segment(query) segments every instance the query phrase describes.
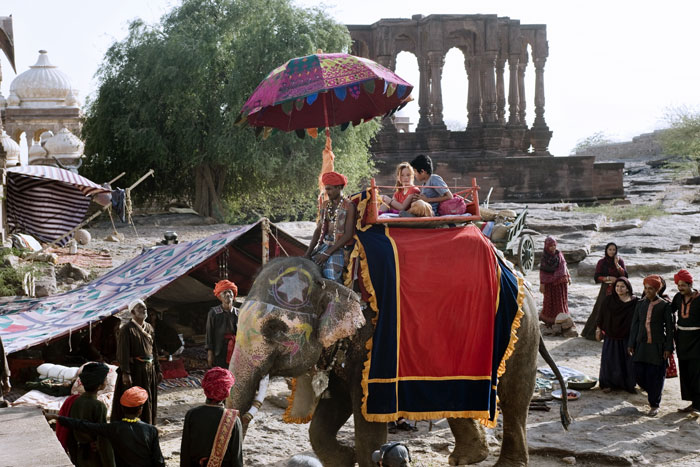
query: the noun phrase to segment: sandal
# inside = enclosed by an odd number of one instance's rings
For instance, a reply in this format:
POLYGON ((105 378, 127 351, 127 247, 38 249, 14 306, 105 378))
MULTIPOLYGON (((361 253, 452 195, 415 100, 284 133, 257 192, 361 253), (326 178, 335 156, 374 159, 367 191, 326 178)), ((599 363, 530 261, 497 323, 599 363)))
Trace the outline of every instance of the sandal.
POLYGON ((387 425, 388 431, 390 434, 394 434, 397 433, 397 426, 396 422, 389 422, 387 425))
POLYGON ((405 421, 401 421, 396 424, 396 429, 398 430, 411 432, 414 431, 418 431, 417 427, 411 425, 404 420, 405 421))

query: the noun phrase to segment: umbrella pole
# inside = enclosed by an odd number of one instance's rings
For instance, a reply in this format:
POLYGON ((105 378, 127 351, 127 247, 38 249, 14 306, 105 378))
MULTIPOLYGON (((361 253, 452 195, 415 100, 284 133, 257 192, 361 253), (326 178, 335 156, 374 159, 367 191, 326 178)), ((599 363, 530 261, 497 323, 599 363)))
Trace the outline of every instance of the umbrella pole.
POLYGON ((323 95, 323 103, 325 127, 326 141, 324 149, 322 152, 322 167, 319 176, 319 186, 320 192, 318 200, 319 208, 320 209, 322 204, 325 199, 325 191, 322 179, 323 174, 334 171, 334 159, 335 157, 332 151, 332 143, 329 126, 327 107, 327 91, 323 95))

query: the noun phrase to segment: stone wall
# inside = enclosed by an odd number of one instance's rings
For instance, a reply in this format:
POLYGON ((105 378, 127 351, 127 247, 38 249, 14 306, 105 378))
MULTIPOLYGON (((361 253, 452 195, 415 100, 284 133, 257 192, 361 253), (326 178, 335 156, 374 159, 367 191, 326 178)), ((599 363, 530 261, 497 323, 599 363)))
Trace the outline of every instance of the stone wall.
POLYGON ((658 138, 665 130, 658 130, 651 133, 647 133, 634 137, 631 141, 601 145, 590 147, 582 151, 577 151, 575 156, 595 156, 597 161, 638 160, 645 160, 657 158, 663 155, 662 148, 658 138))
MULTIPOLYGON (((622 182, 623 163, 608 163, 596 164, 594 156, 577 156, 561 157, 539 156, 503 157, 469 157, 456 153, 446 153, 439 155, 430 154, 435 165, 434 172, 443 177, 450 187, 471 185, 471 177, 475 177, 480 188, 479 197, 483 201, 492 187, 491 201, 537 202, 549 202, 570 201, 587 202, 625 197, 622 182)), ((395 168, 398 163, 411 160, 417 153, 411 152, 381 156, 377 158, 380 172, 376 178, 377 184, 389 186, 394 184, 395 168)))

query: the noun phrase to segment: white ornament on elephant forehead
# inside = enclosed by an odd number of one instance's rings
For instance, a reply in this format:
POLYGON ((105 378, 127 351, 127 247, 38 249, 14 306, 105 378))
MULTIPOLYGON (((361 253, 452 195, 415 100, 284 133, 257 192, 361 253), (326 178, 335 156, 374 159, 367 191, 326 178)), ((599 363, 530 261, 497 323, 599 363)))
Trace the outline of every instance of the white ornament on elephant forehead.
POLYGON ((308 297, 306 293, 309 283, 301 278, 299 272, 294 272, 294 273, 286 275, 281 278, 281 285, 277 286, 277 281, 273 287, 273 292, 276 300, 278 300, 281 304, 295 308, 300 307, 308 303, 308 297), (285 295, 284 299, 280 296, 285 295))

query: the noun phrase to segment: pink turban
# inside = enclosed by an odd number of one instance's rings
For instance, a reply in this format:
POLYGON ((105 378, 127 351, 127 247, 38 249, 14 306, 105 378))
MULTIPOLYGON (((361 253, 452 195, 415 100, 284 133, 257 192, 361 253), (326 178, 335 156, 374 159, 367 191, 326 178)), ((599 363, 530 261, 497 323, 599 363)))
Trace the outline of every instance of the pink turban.
POLYGON ((337 186, 341 185, 343 186, 347 185, 347 181, 348 181, 347 177, 339 173, 335 172, 327 172, 322 175, 321 180, 324 185, 328 185, 337 186))
POLYGON ((645 277, 642 284, 647 285, 657 290, 657 291, 661 289, 662 285, 662 282, 660 276, 656 275, 652 275, 645 277))
POLYGON ((125 391, 122 395, 120 399, 120 404, 125 407, 130 407, 132 408, 139 407, 145 403, 148 399, 148 394, 146 390, 138 386, 133 386, 125 391))
POLYGON ((235 283, 227 280, 223 280, 216 283, 214 290, 214 293, 217 297, 223 292, 227 290, 232 290, 235 298, 237 295, 238 289, 235 283))
POLYGON ((202 387, 207 398, 214 401, 220 401, 224 400, 228 397, 230 390, 236 380, 229 370, 218 367, 214 367, 206 372, 201 383, 202 387))
POLYGON ((677 285, 679 281, 683 281, 687 284, 692 284, 693 282, 693 278, 691 274, 687 270, 683 269, 681 269, 678 273, 674 275, 674 281, 677 285))

